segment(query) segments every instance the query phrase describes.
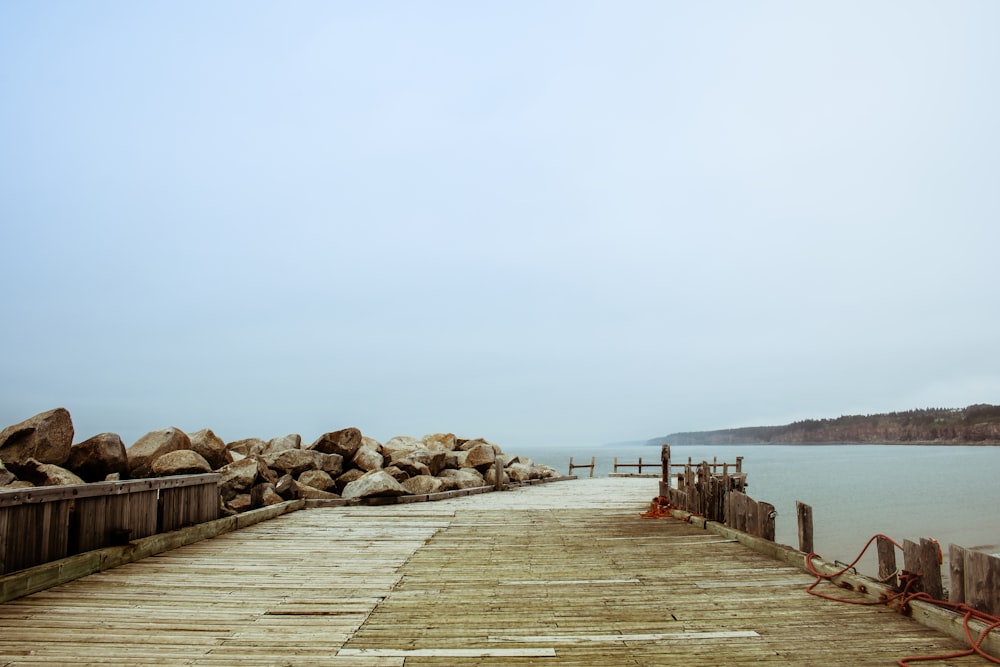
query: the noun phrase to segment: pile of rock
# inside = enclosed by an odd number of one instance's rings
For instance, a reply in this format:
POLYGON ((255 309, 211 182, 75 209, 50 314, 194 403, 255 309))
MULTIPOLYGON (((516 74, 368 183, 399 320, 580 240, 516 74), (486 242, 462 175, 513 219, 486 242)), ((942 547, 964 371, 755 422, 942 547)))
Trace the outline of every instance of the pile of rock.
POLYGON ((451 434, 432 434, 419 439, 400 435, 382 443, 363 435, 356 427, 325 433, 305 448, 298 434, 264 440, 255 438, 226 443, 209 428, 189 434, 173 427, 147 433, 127 449, 118 434, 103 433, 73 445, 74 428, 68 411, 58 407, 0 431, 0 487, 42 486, 213 472, 220 473, 220 500, 224 513, 234 513, 298 498, 313 499, 360 498, 426 494, 483 486, 495 486, 497 470, 501 470, 501 484, 557 477, 559 473, 547 466, 534 464, 530 459, 505 454, 499 446, 482 439, 460 439, 451 434))

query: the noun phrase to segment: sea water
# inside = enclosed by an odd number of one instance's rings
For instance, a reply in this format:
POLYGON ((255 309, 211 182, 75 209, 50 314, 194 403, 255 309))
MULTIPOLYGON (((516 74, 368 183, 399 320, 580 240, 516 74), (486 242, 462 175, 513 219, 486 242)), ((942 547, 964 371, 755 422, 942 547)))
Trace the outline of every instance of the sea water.
MULTIPOLYGON (((934 538, 940 543, 946 560, 943 575, 947 577, 948 545, 955 544, 1000 556, 1000 446, 954 446, 860 445, 742 445, 671 447, 671 463, 713 461, 733 463, 741 455, 750 497, 776 506, 776 542, 798 547, 796 500, 813 507, 814 549, 826 561, 853 562, 872 536, 882 533, 902 544, 904 539, 934 538)), ((660 448, 656 446, 561 448, 538 446, 510 448, 510 453, 526 455, 565 474, 571 455, 575 464, 587 463, 595 456, 595 477, 610 474, 615 456, 620 463, 659 463, 660 448)), ((870 575, 877 574, 877 558, 873 544, 857 565, 860 572, 870 575)), ((658 484, 650 479, 650 498, 658 494, 658 484)), ((589 470, 576 470, 574 474, 587 477, 589 470)), ((897 564, 902 568, 902 555, 897 552, 897 564)), ((636 472, 635 467, 620 472, 636 472)))

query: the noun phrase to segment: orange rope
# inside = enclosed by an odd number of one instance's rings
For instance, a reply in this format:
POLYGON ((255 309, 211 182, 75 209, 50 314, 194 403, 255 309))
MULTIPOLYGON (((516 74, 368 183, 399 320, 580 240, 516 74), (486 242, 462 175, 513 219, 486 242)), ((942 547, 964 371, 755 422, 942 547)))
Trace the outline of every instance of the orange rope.
MULTIPOLYGON (((806 567, 817 579, 806 589, 809 594, 825 599, 849 604, 864 605, 889 604, 894 601, 898 600, 897 612, 908 615, 911 601, 919 600, 950 609, 963 614, 963 627, 970 649, 942 655, 910 657, 899 660, 897 664, 901 667, 908 667, 913 662, 950 659, 969 656, 976 654, 995 664, 1000 664, 1000 660, 988 654, 980 647, 991 631, 1000 627, 1000 618, 972 608, 965 604, 935 599, 923 592, 910 592, 910 588, 920 579, 921 574, 904 571, 900 574, 900 591, 892 595, 882 595, 878 601, 872 602, 846 599, 830 596, 814 591, 815 587, 824 580, 829 581, 852 569, 875 540, 880 536, 902 551, 902 546, 885 535, 877 534, 868 541, 855 560, 835 573, 825 574, 818 572, 811 561, 818 555, 814 552, 806 555, 806 567), (987 625, 977 639, 973 639, 969 623, 973 618, 987 625)), ((943 561, 943 555, 939 547, 939 558, 943 561)))
POLYGON ((650 502, 650 509, 646 512, 639 514, 643 518, 655 518, 672 517, 671 511, 673 507, 665 496, 658 496, 650 502))

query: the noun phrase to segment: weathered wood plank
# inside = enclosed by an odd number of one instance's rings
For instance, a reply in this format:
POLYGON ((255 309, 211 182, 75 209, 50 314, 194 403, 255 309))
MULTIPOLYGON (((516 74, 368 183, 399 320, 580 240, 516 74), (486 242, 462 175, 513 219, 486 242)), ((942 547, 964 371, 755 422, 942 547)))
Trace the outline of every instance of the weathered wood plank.
POLYGON ((414 505, 317 509, 296 513, 161 554, 0 605, 0 664, 91 664, 113 654, 134 665, 398 665, 523 664, 584 665, 618 664, 757 665, 763 663, 880 665, 919 651, 942 652, 958 647, 952 640, 883 610, 828 603, 804 594, 811 578, 786 564, 744 547, 735 540, 674 519, 641 519, 652 493, 642 480, 594 479, 442 501, 434 510, 414 505), (836 659, 829 658, 831 641, 838 647, 836 659), (516 654, 545 651, 545 657, 516 654), (614 489, 602 497, 594 489, 614 489))

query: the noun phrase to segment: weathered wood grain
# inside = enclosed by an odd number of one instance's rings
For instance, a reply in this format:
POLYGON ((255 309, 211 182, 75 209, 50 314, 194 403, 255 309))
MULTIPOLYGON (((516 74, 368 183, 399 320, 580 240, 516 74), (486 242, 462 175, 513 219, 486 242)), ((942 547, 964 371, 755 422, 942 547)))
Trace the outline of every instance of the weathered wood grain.
POLYGON ((371 666, 464 665, 699 665, 776 663, 794 665, 885 665, 905 656, 957 650, 960 644, 883 608, 837 605, 804 593, 812 578, 786 563, 752 551, 740 543, 674 519, 641 519, 658 481, 622 478, 565 482, 423 504, 303 510, 109 570, 0 605, 0 664, 11 666, 89 664, 172 665, 367 665, 371 666))

